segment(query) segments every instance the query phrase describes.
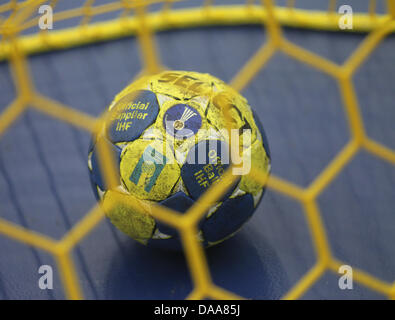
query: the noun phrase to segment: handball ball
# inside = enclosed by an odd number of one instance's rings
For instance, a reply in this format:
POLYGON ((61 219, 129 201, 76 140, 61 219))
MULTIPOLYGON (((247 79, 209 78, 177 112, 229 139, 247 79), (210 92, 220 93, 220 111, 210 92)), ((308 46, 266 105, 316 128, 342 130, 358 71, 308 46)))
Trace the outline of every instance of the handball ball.
POLYGON ((222 198, 215 200, 199 221, 197 237, 204 247, 208 247, 221 242, 235 234, 252 215, 263 195, 265 187, 262 179, 258 182, 252 178, 250 168, 254 167, 263 173, 262 177, 267 178, 270 171, 270 152, 262 125, 245 98, 222 81, 208 74, 180 71, 167 71, 156 75, 143 77, 131 84, 116 96, 109 108, 109 114, 99 135, 93 137, 88 156, 88 165, 93 189, 99 201, 117 203, 104 210, 106 215, 117 228, 134 239, 147 245, 172 249, 181 247, 181 242, 177 230, 153 218, 150 212, 153 204, 159 204, 185 214, 212 185, 220 181, 223 174, 232 163, 240 165, 231 168, 238 177, 222 198), (96 147, 99 140, 108 144, 115 158, 118 186, 109 190, 106 186, 100 167, 100 157, 96 147), (132 209, 128 203, 138 203, 139 210, 132 209))

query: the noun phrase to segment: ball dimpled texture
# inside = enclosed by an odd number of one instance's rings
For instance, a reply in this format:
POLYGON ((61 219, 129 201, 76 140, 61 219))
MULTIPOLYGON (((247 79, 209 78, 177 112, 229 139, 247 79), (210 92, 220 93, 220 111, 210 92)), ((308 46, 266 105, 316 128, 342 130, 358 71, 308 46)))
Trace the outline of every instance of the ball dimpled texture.
POLYGON ((170 249, 182 248, 178 231, 151 216, 152 205, 159 204, 183 214, 187 212, 212 185, 221 181, 221 177, 232 164, 240 165, 229 170, 238 170, 237 178, 221 198, 212 203, 197 225, 198 232, 196 236, 203 246, 208 247, 221 242, 235 234, 252 215, 264 194, 266 180, 270 172, 270 152, 263 126, 244 97, 222 81, 208 74, 180 71, 166 71, 155 75, 142 77, 128 86, 116 96, 109 108, 108 115, 99 134, 93 137, 88 156, 88 165, 92 187, 97 198, 102 203, 105 214, 118 229, 143 244, 170 249), (110 189, 106 186, 100 163, 99 141, 107 145, 115 161, 117 186, 110 189), (253 179, 250 167, 258 169, 262 173, 259 181, 253 179))

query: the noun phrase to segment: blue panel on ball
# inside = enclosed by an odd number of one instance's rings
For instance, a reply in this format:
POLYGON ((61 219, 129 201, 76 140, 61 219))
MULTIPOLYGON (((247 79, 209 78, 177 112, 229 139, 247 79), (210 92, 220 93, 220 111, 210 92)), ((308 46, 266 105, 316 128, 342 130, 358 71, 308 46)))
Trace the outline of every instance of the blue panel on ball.
POLYGON ((138 91, 129 93, 118 101, 111 111, 111 122, 108 127, 108 136, 111 141, 115 143, 120 142, 129 142, 134 140, 141 136, 142 132, 146 129, 156 120, 159 110, 159 106, 156 95, 152 92, 147 90, 140 90, 138 91))
MULTIPOLYGON (((98 185, 101 190, 107 190, 105 186, 104 180, 102 176, 102 173, 100 169, 100 163, 99 156, 97 148, 97 144, 94 148, 91 159, 92 171, 90 172, 92 181, 98 185)), ((121 149, 107 140, 108 139, 103 139, 113 153, 114 157, 116 174, 117 174, 117 179, 120 180, 119 168, 120 162, 121 149)), ((97 190, 94 191, 97 192, 97 190)))
POLYGON ((163 118, 163 125, 166 131, 171 135, 178 139, 185 139, 190 137, 196 134, 201 127, 202 123, 201 117, 198 111, 194 108, 188 105, 184 104, 177 104, 168 109, 165 114, 163 118))
MULTIPOLYGON (((183 192, 178 192, 159 203, 164 206, 179 212, 181 213, 185 213, 194 203, 194 201, 183 192)), ((157 221, 157 227, 159 228, 160 232, 170 235, 174 236, 178 234, 176 229, 173 228, 166 224, 159 221, 157 221)))
MULTIPOLYGON (((196 200, 208 189, 210 185, 219 180, 221 176, 229 166, 229 147, 227 143, 219 140, 205 140, 199 142, 192 147, 188 153, 185 163, 181 169, 181 175, 184 183, 191 197, 196 200)), ((235 184, 227 193, 224 198, 229 196, 235 187, 235 184)))
POLYGON ((255 122, 261 134, 263 142, 263 146, 269 159, 271 159, 269 144, 266 136, 265 131, 261 122, 258 116, 254 111, 252 108, 251 108, 255 122))
POLYGON ((202 229, 205 240, 212 242, 215 242, 223 239, 235 232, 251 217, 254 211, 254 204, 252 194, 246 194, 239 197, 228 199, 221 205, 219 209, 208 218, 204 223, 202 229))

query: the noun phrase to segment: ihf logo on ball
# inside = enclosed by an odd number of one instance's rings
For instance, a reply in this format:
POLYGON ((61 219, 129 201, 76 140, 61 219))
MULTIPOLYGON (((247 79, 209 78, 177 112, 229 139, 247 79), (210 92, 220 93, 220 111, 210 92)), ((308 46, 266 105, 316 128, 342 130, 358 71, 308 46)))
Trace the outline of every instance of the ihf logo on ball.
POLYGON ((166 111, 163 121, 163 124, 169 134, 173 136, 177 139, 183 139, 188 138, 196 134, 201 127, 202 123, 202 119, 197 110, 190 106, 185 104, 177 104, 166 111))

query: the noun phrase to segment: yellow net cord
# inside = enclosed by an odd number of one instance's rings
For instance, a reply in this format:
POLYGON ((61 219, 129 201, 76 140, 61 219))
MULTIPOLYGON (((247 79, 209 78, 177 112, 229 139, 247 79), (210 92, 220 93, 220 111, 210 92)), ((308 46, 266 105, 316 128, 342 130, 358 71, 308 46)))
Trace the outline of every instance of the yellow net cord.
MULTIPOLYGON (((42 3, 55 6, 58 1, 28 0, 23 2, 11 1, 0 6, 0 16, 8 12, 7 18, 0 18, 0 59, 9 60, 17 93, 16 99, 7 106, 0 116, 0 137, 15 120, 28 108, 32 108, 55 118, 93 133, 97 132, 103 117, 96 118, 46 97, 37 92, 29 72, 28 54, 71 47, 131 35, 138 37, 143 65, 142 73, 154 73, 162 69, 159 54, 155 47, 153 34, 160 30, 212 25, 263 24, 267 30, 268 40, 244 65, 230 83, 238 92, 244 89, 276 52, 282 52, 333 77, 338 83, 351 134, 350 140, 308 187, 304 188, 276 176, 272 175, 267 183, 267 187, 301 202, 307 220, 317 258, 315 265, 284 295, 284 299, 298 299, 328 270, 337 273, 339 266, 348 263, 336 259, 332 254, 316 199, 351 160, 360 148, 395 165, 395 151, 373 140, 366 134, 352 78, 356 71, 385 37, 395 30, 395 1, 387 0, 387 14, 375 14, 376 1, 371 0, 367 14, 354 14, 354 31, 370 33, 344 63, 340 65, 330 61, 287 40, 282 33, 282 26, 309 28, 321 30, 338 30, 338 15, 334 10, 336 1, 330 1, 326 12, 301 10, 294 7, 295 1, 288 1, 288 7, 276 7, 271 0, 263 0, 258 4, 247 0, 244 6, 215 6, 212 1, 206 1, 202 7, 178 10, 172 9, 173 0, 162 1, 124 0, 98 6, 91 0, 87 0, 83 6, 54 14, 54 22, 79 17, 81 24, 72 28, 50 32, 42 30, 32 35, 20 36, 21 31, 37 26, 38 18, 32 17, 42 3), (107 22, 90 23, 93 16, 113 11, 122 11, 118 18, 107 22), (145 6, 163 1, 162 11, 148 14, 145 6), (130 11, 136 13, 129 18, 130 11)), ((226 192, 226 186, 236 178, 228 171, 219 184, 215 185, 184 215, 163 207, 156 206, 151 213, 154 217, 179 229, 194 287, 188 298, 193 299, 211 298, 216 299, 240 299, 237 295, 215 285, 212 280, 204 251, 194 236, 197 222, 206 210, 203 202, 212 202, 226 192)), ((71 254, 72 249, 105 217, 98 204, 89 212, 59 241, 24 228, 0 218, 0 234, 51 253, 56 258, 67 299, 82 299, 83 295, 71 254)), ((362 270, 354 269, 354 281, 395 300, 395 283, 384 282, 362 270)), ((109 185, 116 185, 113 174, 114 168, 108 147, 104 144, 99 146, 103 172, 109 185)), ((253 175, 258 181, 266 179, 263 174, 252 167, 253 175)))

